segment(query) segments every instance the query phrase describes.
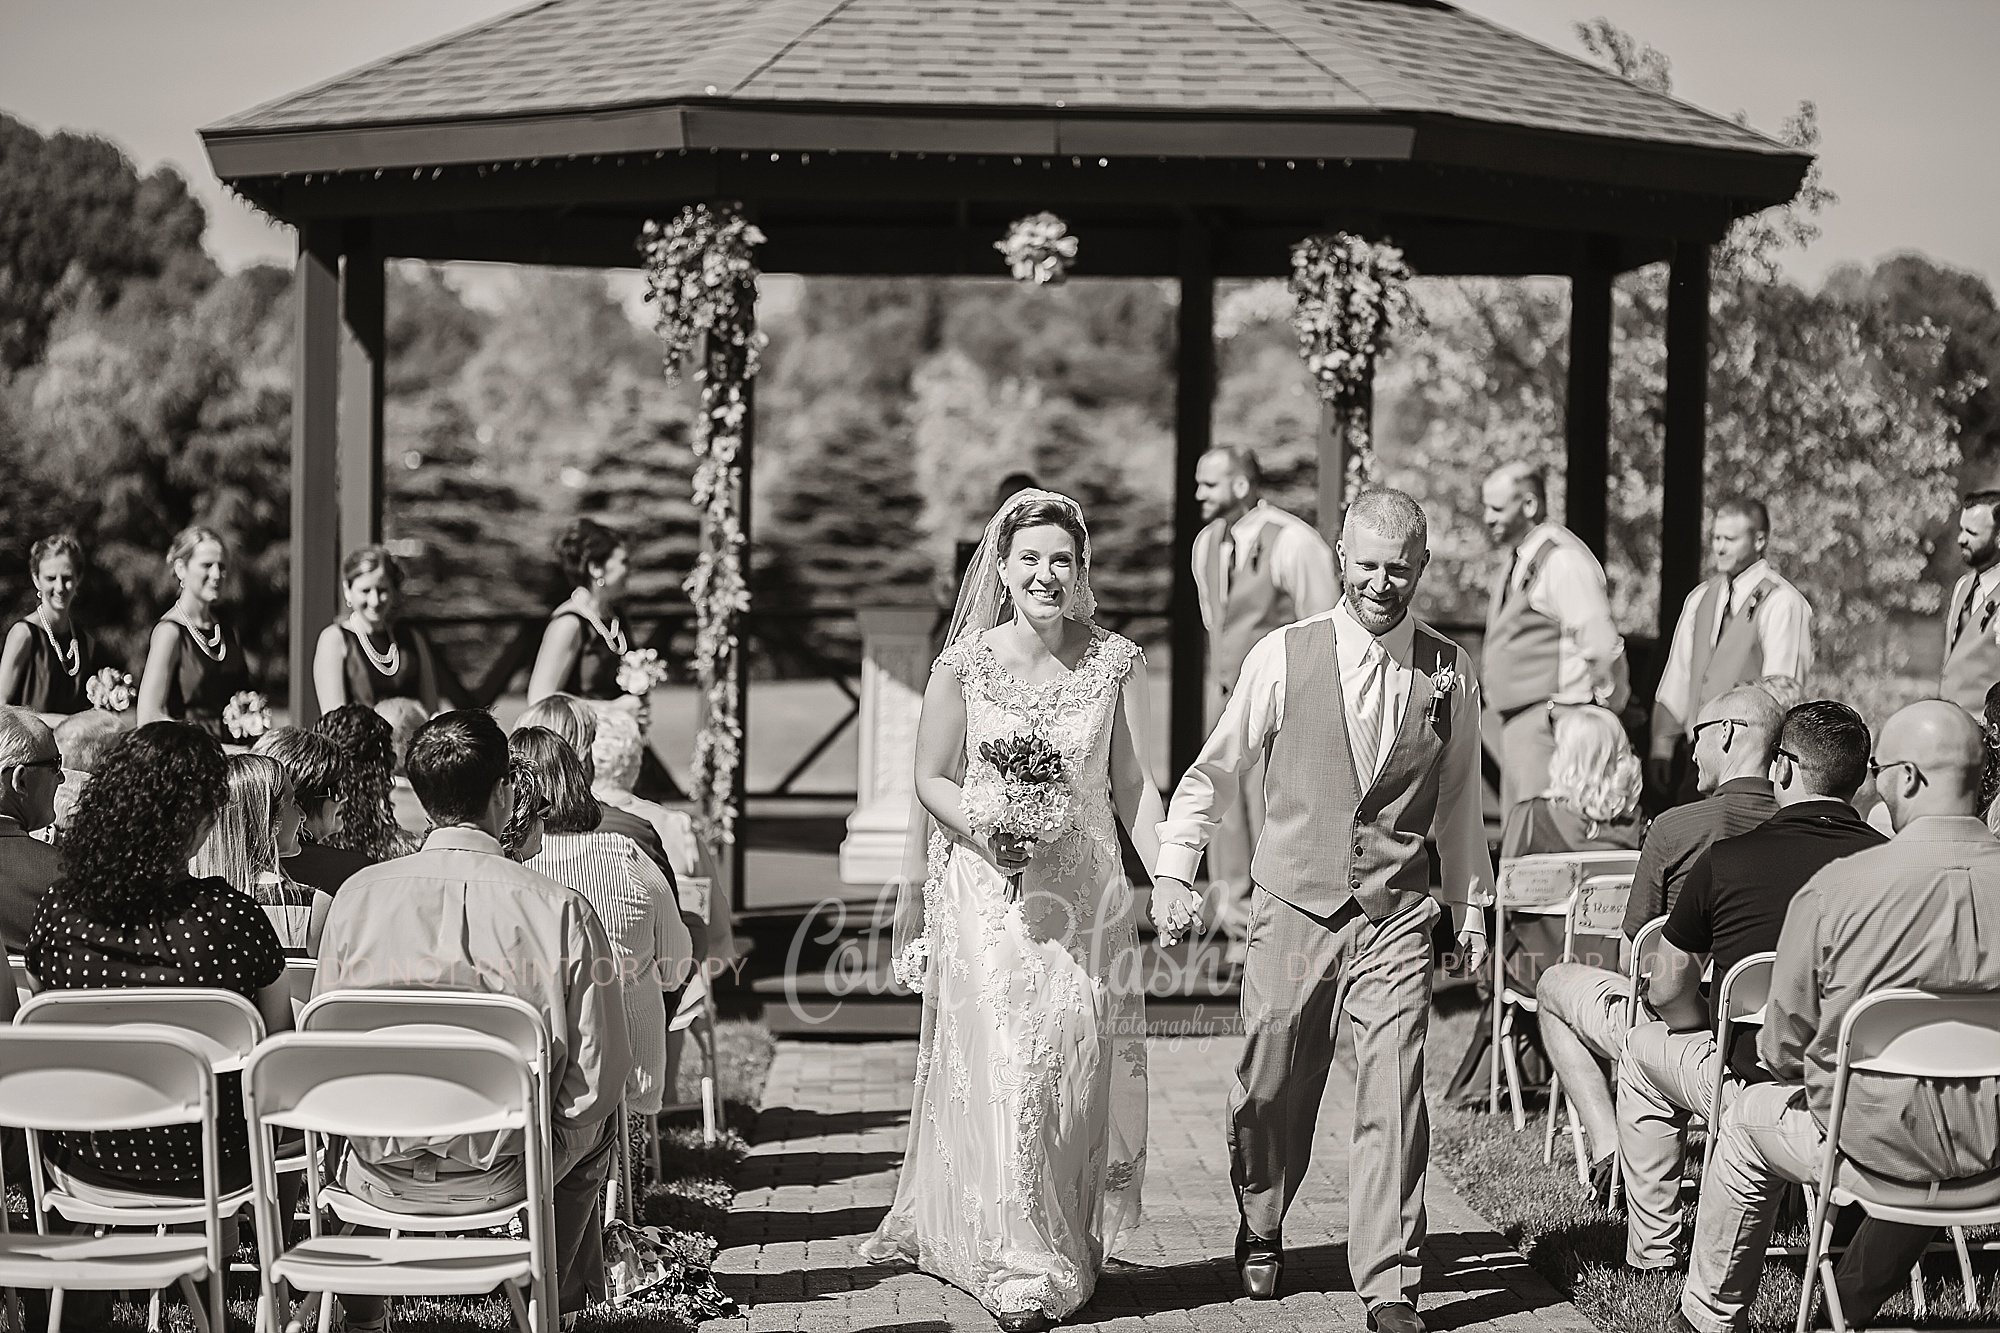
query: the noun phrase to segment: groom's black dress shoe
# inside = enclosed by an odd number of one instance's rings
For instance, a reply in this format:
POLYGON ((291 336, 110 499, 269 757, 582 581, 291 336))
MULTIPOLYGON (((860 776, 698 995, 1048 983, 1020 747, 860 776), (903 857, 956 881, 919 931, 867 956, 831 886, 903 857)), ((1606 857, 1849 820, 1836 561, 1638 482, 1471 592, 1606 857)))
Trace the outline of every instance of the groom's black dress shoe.
POLYGON ((1057 1327, 1057 1321, 1041 1310, 998 1313, 995 1317, 998 1326, 1005 1333, 1044 1333, 1057 1327))
POLYGON ((1236 1261, 1246 1297, 1258 1300, 1269 1300, 1278 1298, 1283 1266, 1282 1242, 1277 1238, 1263 1238, 1255 1236, 1244 1227, 1239 1227, 1236 1249, 1236 1261))
POLYGON ((1367 1312, 1367 1329, 1383 1333, 1425 1333, 1425 1326, 1412 1305, 1406 1302, 1386 1303, 1367 1312))

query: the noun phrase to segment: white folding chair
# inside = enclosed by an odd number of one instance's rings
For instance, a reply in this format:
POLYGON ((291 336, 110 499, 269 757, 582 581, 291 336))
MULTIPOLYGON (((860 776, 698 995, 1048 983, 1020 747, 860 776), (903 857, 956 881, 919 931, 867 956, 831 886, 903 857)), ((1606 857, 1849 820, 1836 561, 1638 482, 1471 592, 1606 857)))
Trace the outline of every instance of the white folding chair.
POLYGON ((210 1314, 223 1323, 223 1269, 215 1083, 209 1055, 195 1037, 177 1029, 158 1028, 139 1033, 102 1027, 30 1025, 0 1028, 0 1124, 25 1129, 36 1235, 13 1234, 0 1207, 0 1286, 6 1287, 12 1328, 24 1328, 14 1289, 25 1287, 50 1289, 49 1333, 61 1327, 63 1290, 155 1290, 176 1284, 186 1298, 198 1329, 208 1333, 210 1314), (41 1132, 85 1134, 198 1124, 202 1143, 203 1198, 191 1206, 203 1234, 51 1235, 48 1231, 49 1196, 41 1164, 41 1132), (209 1304, 205 1309, 196 1283, 209 1285, 209 1304))
POLYGON ((17 1004, 24 1005, 35 993, 32 986, 24 955, 19 953, 9 953, 7 956, 13 976, 16 989, 17 1004))
MULTIPOLYGON (((1633 879, 1631 873, 1599 873, 1584 879, 1574 890, 1566 912, 1562 962, 1576 961, 1576 938, 1581 935, 1615 939, 1622 935, 1622 925, 1633 879)), ((1569 1122, 1579 1183, 1589 1188, 1589 1159, 1584 1130, 1572 1099, 1562 1091, 1559 1074, 1551 1072, 1544 1143, 1544 1164, 1551 1164, 1559 1115, 1566 1114, 1569 1122)), ((1630 1024, 1632 1010, 1628 1001, 1625 1020, 1630 1024)), ((1614 1172, 1614 1200, 1618 1174, 1614 1172)))
MULTIPOLYGON (((718 1139, 718 1066, 715 1036, 716 1016, 711 975, 705 967, 697 967, 669 1023, 669 1033, 683 1033, 700 1053, 702 1064, 699 1102, 669 1101, 661 1107, 660 1115, 698 1110, 702 1113, 704 1142, 711 1145, 718 1139)), ((650 1165, 656 1174, 660 1168, 658 1138, 658 1117, 653 1117, 650 1139, 650 1165)), ((670 1097, 677 1089, 668 1089, 670 1097)))
POLYGON ((1730 968, 1714 994, 1713 1007, 1716 1023, 1716 1050, 1713 1060, 1713 1090, 1705 1114, 1707 1133, 1704 1154, 1704 1179, 1712 1162, 1721 1121, 1723 1085, 1728 1072, 1728 1056, 1737 1026, 1762 1026, 1776 955, 1774 951, 1764 951, 1747 956, 1730 968))
POLYGON ((289 993, 294 1026, 298 1025, 305 1006, 311 1001, 318 971, 317 959, 309 957, 287 957, 285 974, 283 980, 289 993))
POLYGON ((1812 1196, 1805 1275, 1794 1329, 1806 1333, 1817 1285, 1824 1285, 1834 1328, 1846 1330, 1829 1254, 1831 1208, 1857 1202, 1870 1217, 1912 1225, 1949 1228, 1959 1260, 1968 1311, 1977 1308, 1977 1289, 1963 1228, 2000 1223, 2000 1169, 1959 1181, 1911 1184, 1880 1177, 1847 1157, 1840 1146, 1850 1080, 1854 1072, 1919 1081, 1957 1081, 2000 1078, 2000 993, 1953 994, 1892 987, 1863 996, 1844 1014, 1836 1047, 1837 1063, 1823 1156, 1812 1196))
POLYGON ((1526 1124, 1515 1030, 1515 1013, 1537 1011, 1536 999, 1506 984, 1507 922, 1508 916, 1566 916, 1575 890, 1585 879, 1598 875, 1628 874, 1636 868, 1637 854, 1618 852, 1543 853, 1515 858, 1503 864, 1496 888, 1496 917, 1493 937, 1491 1039, 1493 1050, 1488 1109, 1498 1115, 1504 1069, 1514 1129, 1519 1132, 1526 1124))
MULTIPOLYGON (((258 1048, 243 1074, 255 1181, 259 1195, 260 1327, 284 1324, 288 1289, 319 1293, 324 1320, 332 1293, 381 1296, 476 1295, 504 1289, 518 1326, 530 1333, 548 1333, 554 1327, 551 1202, 548 1195, 547 1130, 533 1073, 517 1045, 478 1032, 426 1033, 401 1031, 283 1033, 258 1048), (314 1235, 289 1247, 271 1204, 276 1172, 267 1137, 272 1126, 300 1130, 308 1138, 437 1138, 519 1131, 526 1152, 524 1204, 473 1217, 381 1212, 348 1195, 387 1236, 314 1235), (496 1227, 526 1208, 525 1239, 448 1237, 439 1233, 496 1227)), ((315 1163, 308 1170, 316 1198, 329 1199, 347 1192, 321 1183, 315 1163)))

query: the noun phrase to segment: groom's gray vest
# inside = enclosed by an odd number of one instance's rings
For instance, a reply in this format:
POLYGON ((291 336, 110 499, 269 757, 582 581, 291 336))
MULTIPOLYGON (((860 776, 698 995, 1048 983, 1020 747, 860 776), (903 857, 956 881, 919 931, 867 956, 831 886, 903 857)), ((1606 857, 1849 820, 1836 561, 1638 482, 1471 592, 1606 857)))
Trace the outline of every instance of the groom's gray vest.
POLYGON ((1437 807, 1440 763, 1451 728, 1451 709, 1441 702, 1435 721, 1427 721, 1434 673, 1447 665, 1458 671, 1461 690, 1470 687, 1466 657, 1458 646, 1418 622, 1414 640, 1415 675, 1393 746, 1379 774, 1365 790, 1357 776, 1346 726, 1333 620, 1329 616, 1285 627, 1286 679, 1282 718, 1269 744, 1265 789, 1268 814, 1252 862, 1251 879, 1276 897, 1314 916, 1331 916, 1353 897, 1370 919, 1381 919, 1402 905, 1408 892, 1426 892, 1431 881, 1426 843, 1437 807))

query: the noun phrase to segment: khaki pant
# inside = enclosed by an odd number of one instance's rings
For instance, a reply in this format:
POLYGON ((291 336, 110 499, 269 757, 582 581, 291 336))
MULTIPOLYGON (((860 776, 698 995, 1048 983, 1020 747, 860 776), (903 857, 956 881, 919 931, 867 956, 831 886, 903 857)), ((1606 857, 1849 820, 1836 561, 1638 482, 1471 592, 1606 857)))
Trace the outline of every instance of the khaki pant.
POLYGON ((1352 1027, 1357 1073, 1350 1178, 1349 1266, 1355 1289, 1370 1308, 1415 1298, 1421 1282, 1429 1133, 1423 1061, 1431 996, 1431 930, 1441 908, 1429 895, 1407 894, 1396 912, 1372 922, 1352 900, 1329 919, 1307 914, 1258 887, 1253 898, 1241 1003, 1246 1039, 1230 1101, 1232 1176, 1243 1221, 1252 1234, 1279 1239, 1284 1217, 1309 1167, 1319 1111, 1334 1051, 1337 1020, 1344 1015, 1352 1027))
MULTIPOLYGON (((1680 1196, 1684 1134, 1692 1114, 1707 1117, 1716 1088, 1715 1039, 1710 1031, 1672 1033, 1662 1021, 1642 1023, 1628 1033, 1618 1069, 1616 1098, 1619 1142, 1628 1207, 1627 1264, 1640 1270, 1673 1267, 1684 1231, 1680 1196)), ((1724 1078, 1723 1094, 1725 1110, 1741 1086, 1734 1078, 1724 1078)))

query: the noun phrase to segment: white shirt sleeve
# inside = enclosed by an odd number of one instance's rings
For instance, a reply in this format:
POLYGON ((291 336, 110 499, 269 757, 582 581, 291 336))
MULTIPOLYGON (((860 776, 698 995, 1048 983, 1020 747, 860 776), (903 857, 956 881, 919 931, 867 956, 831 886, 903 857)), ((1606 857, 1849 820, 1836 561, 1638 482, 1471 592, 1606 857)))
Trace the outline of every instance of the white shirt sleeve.
POLYGON ((1198 531, 1192 544, 1191 561, 1200 612, 1204 626, 1211 634, 1215 632, 1218 612, 1212 604, 1208 576, 1210 566, 1214 558, 1215 538, 1210 524, 1198 531))
POLYGON ((1558 684, 1563 692, 1587 687, 1589 697, 1561 698, 1559 702, 1596 702, 1616 712, 1622 709, 1630 689, 1625 675, 1624 642, 1613 621, 1602 570, 1588 552, 1565 544, 1550 554, 1530 595, 1531 605, 1557 621, 1561 628, 1563 656, 1581 660, 1588 677, 1572 683, 1566 670, 1558 684))
POLYGON ((1707 585, 1703 583, 1690 593, 1684 604, 1674 632, 1669 653, 1655 697, 1655 720, 1652 737, 1652 751, 1656 757, 1669 757, 1673 752, 1676 738, 1683 734, 1689 722, 1692 705, 1692 654, 1697 606, 1707 585), (1661 715, 1662 708, 1672 717, 1671 726, 1661 715))
POLYGON ((1451 737, 1441 763, 1438 804, 1432 832, 1440 855, 1441 882, 1437 897, 1444 904, 1470 903, 1481 907, 1494 901, 1493 871, 1485 832, 1481 760, 1479 687, 1476 680, 1467 675, 1464 686, 1451 694, 1451 737))
POLYGON ((1815 660, 1812 633, 1813 611, 1801 592, 1787 584, 1779 583, 1760 608, 1758 616, 1765 674, 1790 676, 1804 684, 1815 660))
POLYGON ((1280 528, 1268 554, 1273 583, 1292 598, 1297 619, 1305 619, 1332 610, 1339 599, 1339 583, 1332 550, 1320 535, 1302 524, 1287 523, 1280 528))
POLYGON ((1239 799, 1243 772, 1261 758, 1283 715, 1286 665, 1283 630, 1264 636, 1251 650, 1222 715, 1197 758, 1175 790, 1166 819, 1158 827, 1161 846, 1155 874, 1192 883, 1203 853, 1223 813, 1239 799))

